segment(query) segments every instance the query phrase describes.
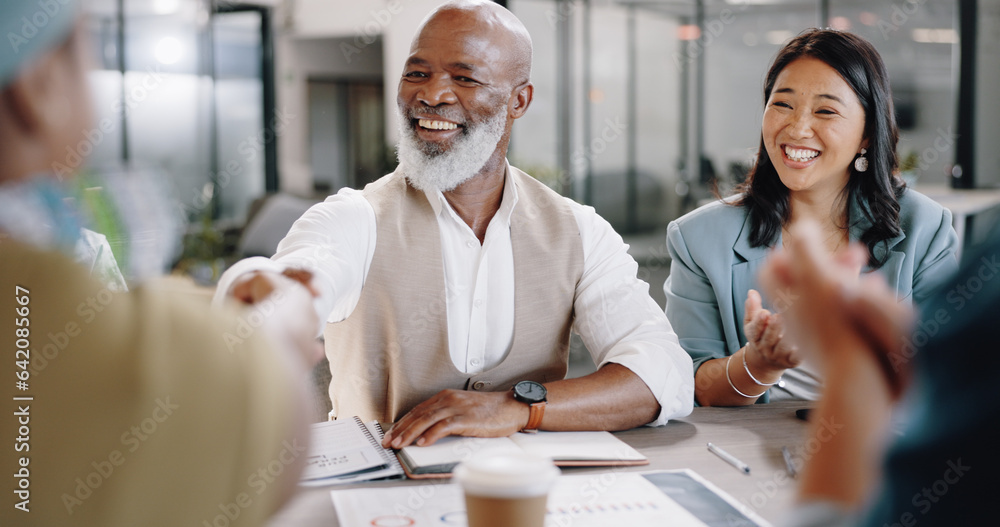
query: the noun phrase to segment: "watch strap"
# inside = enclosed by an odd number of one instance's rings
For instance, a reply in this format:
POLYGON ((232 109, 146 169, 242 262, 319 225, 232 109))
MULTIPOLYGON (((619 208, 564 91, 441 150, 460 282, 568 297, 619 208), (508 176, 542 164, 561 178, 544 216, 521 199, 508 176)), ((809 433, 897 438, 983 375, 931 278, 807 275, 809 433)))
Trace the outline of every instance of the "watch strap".
POLYGON ((521 432, 532 433, 537 432, 541 424, 546 404, 547 404, 545 400, 540 402, 529 404, 529 418, 527 424, 522 428, 521 432))

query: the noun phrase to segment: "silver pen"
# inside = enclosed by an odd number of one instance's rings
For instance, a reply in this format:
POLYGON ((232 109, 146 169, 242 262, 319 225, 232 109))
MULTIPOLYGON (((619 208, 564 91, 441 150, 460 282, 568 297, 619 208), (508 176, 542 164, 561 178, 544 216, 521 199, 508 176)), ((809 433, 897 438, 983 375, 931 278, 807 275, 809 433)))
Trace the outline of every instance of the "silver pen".
POLYGON ((798 475, 792 458, 789 449, 784 445, 781 450, 786 466, 787 470, 790 476, 794 478, 798 475))
POLYGON ((745 463, 741 461, 727 452, 716 446, 712 442, 707 443, 708 450, 736 468, 746 474, 750 474, 750 467, 745 463))

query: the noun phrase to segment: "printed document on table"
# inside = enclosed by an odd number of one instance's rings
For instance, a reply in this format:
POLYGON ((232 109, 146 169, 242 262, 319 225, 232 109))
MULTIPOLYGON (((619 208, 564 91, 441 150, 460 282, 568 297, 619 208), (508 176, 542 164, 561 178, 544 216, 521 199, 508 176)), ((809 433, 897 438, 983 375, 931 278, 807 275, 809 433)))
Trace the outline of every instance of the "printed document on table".
MULTIPOLYGON (((622 473, 609 472, 560 477, 549 497, 546 526, 605 527, 612 524, 633 527, 661 527, 668 524, 674 527, 707 526, 688 511, 661 491, 639 473, 622 473)), ((465 504, 461 489, 457 484, 428 485, 339 490, 332 491, 331 496, 341 525, 405 525, 417 527, 449 525, 466 526, 465 504)))
POLYGON ((505 453, 527 452, 551 459, 558 466, 607 466, 648 464, 648 458, 607 431, 566 431, 560 432, 516 433, 508 437, 487 438, 450 436, 441 439, 431 446, 410 445, 400 450, 399 458, 407 473, 412 478, 447 477, 458 463, 474 456, 482 456, 505 453))

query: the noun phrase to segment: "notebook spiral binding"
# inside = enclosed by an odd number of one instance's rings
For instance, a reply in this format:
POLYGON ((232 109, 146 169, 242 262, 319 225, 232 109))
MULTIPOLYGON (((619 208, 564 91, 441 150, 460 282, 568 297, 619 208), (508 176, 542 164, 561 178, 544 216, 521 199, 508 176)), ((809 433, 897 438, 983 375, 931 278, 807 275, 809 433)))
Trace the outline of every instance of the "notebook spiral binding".
MULTIPOLYGON (((381 446, 380 442, 377 441, 371 433, 367 426, 365 426, 364 422, 358 416, 354 416, 353 418, 357 426, 361 429, 363 433, 366 437, 370 444, 376 447, 377 450, 385 450, 381 446)), ((376 423, 379 431, 381 432, 381 427, 376 423)))
POLYGON ((368 440, 376 449, 384 459, 388 465, 398 469, 402 472, 402 468, 396 456, 389 450, 381 446, 381 440, 384 436, 384 432, 379 422, 373 421, 371 426, 375 429, 378 435, 378 440, 373 436, 369 428, 358 416, 354 416, 353 418, 368 440))

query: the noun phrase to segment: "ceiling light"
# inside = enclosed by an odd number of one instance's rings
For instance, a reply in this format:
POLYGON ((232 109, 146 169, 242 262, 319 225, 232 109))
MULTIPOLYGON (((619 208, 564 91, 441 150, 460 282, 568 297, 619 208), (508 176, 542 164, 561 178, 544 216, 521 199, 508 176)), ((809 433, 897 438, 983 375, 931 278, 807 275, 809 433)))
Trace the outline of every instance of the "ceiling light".
POLYGON ((682 25, 678 27, 677 32, 678 39, 684 41, 697 40, 701 35, 701 31, 699 27, 700 26, 688 24, 686 25, 682 25))
POLYGON ((796 35, 792 32, 787 30, 774 30, 766 32, 765 37, 767 42, 773 45, 781 45, 793 38, 796 35))
POLYGON ((830 19, 830 27, 837 30, 843 31, 847 31, 851 29, 852 25, 851 21, 846 17, 841 16, 837 16, 830 19))
POLYGON ((867 26, 874 26, 878 24, 879 19, 878 15, 872 12, 868 11, 862 11, 859 15, 859 19, 861 23, 867 26))
POLYGON ((181 43, 175 38, 171 37, 165 37, 157 43, 154 53, 157 60, 161 63, 167 65, 176 63, 181 57, 183 51, 181 43))
POLYGON ((955 44, 959 42, 959 38, 957 32, 953 29, 916 28, 911 31, 911 37, 913 41, 921 43, 940 43, 955 44))
POLYGON ((156 14, 172 14, 178 11, 180 6, 179 0, 153 0, 153 9, 156 14))

